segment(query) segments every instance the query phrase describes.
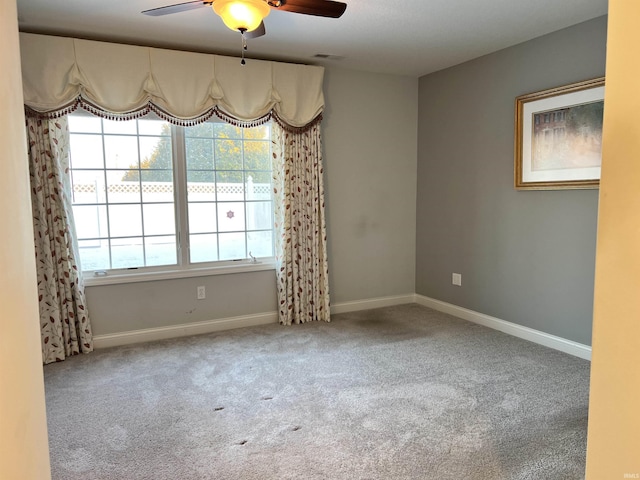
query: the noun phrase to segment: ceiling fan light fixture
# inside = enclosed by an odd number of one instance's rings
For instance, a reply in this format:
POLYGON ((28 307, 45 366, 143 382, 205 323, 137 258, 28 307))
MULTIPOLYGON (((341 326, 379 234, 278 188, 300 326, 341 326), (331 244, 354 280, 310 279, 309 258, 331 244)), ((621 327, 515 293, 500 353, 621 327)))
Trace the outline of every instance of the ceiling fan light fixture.
POLYGON ((249 32, 254 30, 259 27, 263 20, 270 12, 270 8, 267 3, 262 0, 215 0, 212 6, 215 13, 220 16, 227 27, 235 31, 244 31, 249 32))

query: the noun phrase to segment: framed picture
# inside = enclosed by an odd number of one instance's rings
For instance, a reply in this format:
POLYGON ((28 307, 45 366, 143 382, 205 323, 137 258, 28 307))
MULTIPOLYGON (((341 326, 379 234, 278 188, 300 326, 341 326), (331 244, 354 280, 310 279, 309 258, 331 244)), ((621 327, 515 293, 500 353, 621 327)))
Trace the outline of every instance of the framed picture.
POLYGON ((593 188, 598 188, 601 168, 601 153, 605 78, 599 78, 516 97, 515 134, 515 188, 519 190, 539 190, 593 188))

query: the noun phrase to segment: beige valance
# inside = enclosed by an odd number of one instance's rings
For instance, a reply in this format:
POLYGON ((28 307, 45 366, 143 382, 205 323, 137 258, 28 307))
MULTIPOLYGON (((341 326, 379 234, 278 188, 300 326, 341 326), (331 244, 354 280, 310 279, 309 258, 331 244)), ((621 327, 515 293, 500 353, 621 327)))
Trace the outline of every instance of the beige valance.
POLYGON ((149 109, 165 113, 179 120, 202 120, 211 116, 213 111, 220 111, 234 119, 245 121, 257 120, 273 114, 291 127, 305 127, 319 117, 324 106, 323 85, 324 67, 255 60, 251 59, 243 67, 238 58, 44 35, 20 33, 24 98, 27 108, 39 113, 61 112, 77 104, 79 99, 95 108, 116 114, 133 114, 149 109))

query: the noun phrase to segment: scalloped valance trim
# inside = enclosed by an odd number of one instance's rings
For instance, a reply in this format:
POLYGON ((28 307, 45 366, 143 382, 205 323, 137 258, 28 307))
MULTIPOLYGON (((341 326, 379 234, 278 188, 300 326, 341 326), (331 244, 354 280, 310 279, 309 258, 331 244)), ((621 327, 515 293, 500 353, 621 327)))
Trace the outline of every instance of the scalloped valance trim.
POLYGON ((245 125, 258 124, 277 117, 284 127, 304 129, 315 122, 324 109, 323 81, 324 67, 269 61, 253 60, 243 67, 234 57, 37 34, 20 33, 20 43, 24 104, 37 112, 44 112, 48 118, 78 108, 80 103, 95 114, 109 118, 136 118, 152 112, 177 124, 187 125, 202 122, 214 115, 226 116, 245 125))
POLYGON ((80 108, 94 115, 105 119, 117 121, 124 121, 142 118, 152 113, 164 120, 175 125, 186 127, 197 125, 205 122, 215 116, 221 120, 238 127, 249 128, 262 125, 270 121, 274 121, 286 131, 293 133, 299 133, 306 132, 322 120, 322 112, 310 122, 302 127, 292 126, 280 118, 275 110, 270 110, 267 114, 253 120, 245 120, 239 119, 225 112, 217 106, 194 118, 186 119, 177 118, 160 108, 152 102, 148 102, 145 106, 129 112, 121 113, 113 113, 97 106, 79 96, 72 103, 54 111, 42 112, 33 109, 25 105, 25 116, 33 118, 48 119, 57 119, 72 113, 80 108))

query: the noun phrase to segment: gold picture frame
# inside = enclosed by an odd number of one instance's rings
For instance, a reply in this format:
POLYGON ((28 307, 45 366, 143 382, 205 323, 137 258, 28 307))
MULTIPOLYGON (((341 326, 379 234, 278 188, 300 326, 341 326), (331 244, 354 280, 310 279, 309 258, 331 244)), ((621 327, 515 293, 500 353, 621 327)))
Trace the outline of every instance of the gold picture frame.
POLYGON ((514 182, 516 190, 548 190, 598 188, 600 179, 602 128, 605 77, 602 77, 516 97, 515 108, 515 155, 514 182))

